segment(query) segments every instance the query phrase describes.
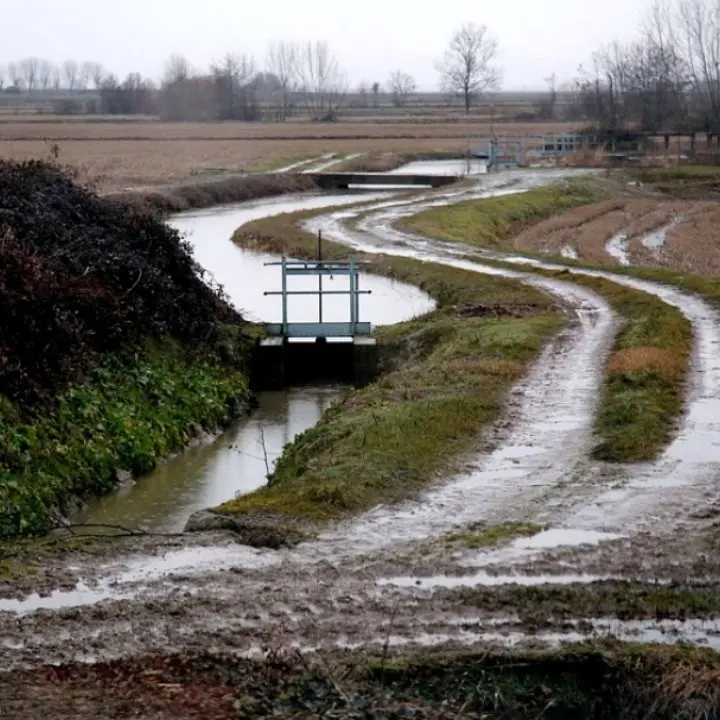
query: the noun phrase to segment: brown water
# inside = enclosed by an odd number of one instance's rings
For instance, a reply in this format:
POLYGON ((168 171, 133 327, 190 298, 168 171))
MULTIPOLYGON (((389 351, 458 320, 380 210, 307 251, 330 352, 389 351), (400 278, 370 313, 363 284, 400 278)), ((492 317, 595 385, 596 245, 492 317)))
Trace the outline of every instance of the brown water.
POLYGON ((292 440, 295 435, 316 423, 324 411, 346 388, 339 385, 297 387, 283 392, 266 392, 259 395, 259 408, 215 439, 211 437, 162 463, 153 471, 115 493, 92 501, 74 520, 79 523, 104 523, 160 532, 181 532, 189 515, 198 510, 217 505, 233 497, 256 489, 265 483, 267 472, 266 460, 270 467, 280 454, 284 445, 292 440))
MULTIPOLYGON (((190 514, 200 509, 215 506, 240 494, 250 492, 265 484, 268 469, 295 435, 316 423, 326 408, 348 388, 341 385, 315 385, 295 388, 286 392, 260 393, 259 408, 217 438, 210 438, 163 463, 152 472, 110 495, 93 501, 74 518, 74 522, 117 525, 161 532, 181 531, 190 514)), ((196 259, 225 289, 232 303, 250 319, 271 322, 280 320, 280 300, 276 297, 264 297, 263 291, 280 287, 279 267, 264 267, 265 262, 277 260, 274 256, 244 251, 230 241, 233 232, 243 224, 258 218, 298 210, 347 204, 366 199, 387 197, 389 193, 339 194, 286 196, 178 215, 170 223, 186 235, 193 246, 196 259)), ((430 297, 413 286, 362 273, 359 286, 373 293, 360 299, 360 318, 378 325, 398 322, 433 309, 430 297)), ((290 321, 317 320, 317 299, 303 296, 292 300, 290 321)), ((324 304, 324 320, 329 321, 349 320, 349 302, 342 300, 324 304)), ((291 290, 315 285, 313 279, 295 278, 291 290)), ((341 279, 325 282, 332 289, 346 288, 341 279)))

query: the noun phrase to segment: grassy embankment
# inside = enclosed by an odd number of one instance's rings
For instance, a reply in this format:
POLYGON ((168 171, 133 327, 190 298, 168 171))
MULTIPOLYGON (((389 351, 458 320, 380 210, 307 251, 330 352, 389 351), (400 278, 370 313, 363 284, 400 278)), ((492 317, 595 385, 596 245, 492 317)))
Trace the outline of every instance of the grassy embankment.
MULTIPOLYGON (((595 449, 595 456, 606 461, 629 462, 653 459, 668 442, 683 407, 683 392, 692 345, 691 326, 679 311, 652 295, 625 287, 604 279, 573 275, 572 280, 604 296, 625 321, 607 364, 603 391, 596 421, 596 429, 599 442, 595 449)), ((510 239, 525 224, 546 218, 583 200, 583 194, 567 193, 559 186, 548 186, 521 194, 457 204, 453 206, 431 209, 400 221, 405 229, 444 241, 462 242, 498 250, 511 250, 510 239)), ((668 282, 676 281, 676 273, 624 269, 626 274, 668 282)), ((563 272, 546 271, 527 267, 529 271, 555 277, 565 276, 563 272)), ((567 265, 598 268, 602 266, 563 260, 567 265)))
POLYGON ((68 387, 47 409, 39 420, 28 420, 12 403, 0 396, 0 456, 4 460, 0 472, 0 497, 9 490, 9 506, 0 515, 0 538, 43 531, 53 522, 53 509, 63 510, 74 500, 107 493, 117 484, 116 471, 121 470, 137 475, 152 469, 158 459, 181 448, 201 430, 212 431, 225 426, 241 413, 248 400, 247 377, 239 369, 227 365, 207 349, 191 351, 168 339, 154 343, 140 356, 129 353, 108 356, 90 372, 85 381, 68 387))
POLYGON ((195 209, 207 208, 217 205, 276 196, 293 192, 315 191, 319 188, 312 178, 302 174, 268 174, 264 175, 241 175, 201 181, 197 180, 167 188, 110 193, 106 197, 132 206, 142 210, 151 210, 164 215, 195 209))
MULTIPOLYGON (((322 521, 411 496, 439 474, 452 469, 455 458, 471 448, 481 428, 500 415, 506 393, 562 322, 562 314, 554 308, 552 299, 537 290, 506 279, 404 259, 370 255, 369 271, 417 285, 436 298, 439 308, 423 318, 377 330, 384 376, 373 385, 352 393, 325 413, 320 422, 294 440, 284 451, 267 487, 221 506, 222 513, 255 514, 278 511, 290 516, 322 521)), ((298 228, 297 223, 317 211, 284 215, 252 222, 236 233, 234 240, 244 246, 299 257, 315 257, 316 237, 298 228)), ((327 259, 348 256, 347 248, 327 241, 324 246, 327 259)))
POLYGON ((0 163, 0 378, 0 540, 49 531, 78 500, 112 489, 122 471, 139 474, 151 468, 160 457, 183 446, 191 436, 223 426, 240 413, 248 401, 246 370, 251 346, 248 327, 217 290, 205 284, 186 244, 176 232, 150 215, 100 197, 75 183, 65 170, 45 163, 0 163))

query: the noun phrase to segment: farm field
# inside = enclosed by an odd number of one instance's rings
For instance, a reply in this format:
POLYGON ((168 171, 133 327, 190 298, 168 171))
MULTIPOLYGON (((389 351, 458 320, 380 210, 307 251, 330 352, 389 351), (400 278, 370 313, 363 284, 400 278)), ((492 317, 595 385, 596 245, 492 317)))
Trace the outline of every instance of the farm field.
MULTIPOLYGON (((361 153, 463 151, 489 132, 490 124, 394 123, 365 123, 349 122, 333 124, 293 123, 284 124, 224 123, 66 123, 19 123, 0 123, 0 158, 22 160, 49 159, 53 145, 57 145, 60 162, 80 168, 83 178, 94 183, 100 191, 114 191, 140 187, 168 185, 188 180, 203 181, 225 173, 268 172, 297 160, 329 153, 344 155, 361 153)), ((502 125, 495 123, 495 131, 501 133, 527 133, 561 131, 568 126, 561 124, 512 124, 502 125)))

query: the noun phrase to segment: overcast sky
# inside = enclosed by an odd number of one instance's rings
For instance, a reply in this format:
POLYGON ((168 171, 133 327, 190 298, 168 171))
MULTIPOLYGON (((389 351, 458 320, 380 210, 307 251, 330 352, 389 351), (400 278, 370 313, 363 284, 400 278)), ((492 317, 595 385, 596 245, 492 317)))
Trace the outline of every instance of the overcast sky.
POLYGON ((33 55, 57 62, 67 59, 96 60, 120 76, 135 70, 159 78, 167 55, 179 51, 201 68, 227 51, 253 53, 261 61, 268 40, 327 40, 354 85, 363 80, 385 82, 390 71, 399 68, 415 76, 420 89, 435 89, 438 83, 433 61, 440 57, 454 29, 464 22, 485 23, 499 39, 499 62, 504 71, 503 90, 544 89, 543 79, 554 71, 561 80, 572 78, 580 62, 586 62, 593 50, 610 40, 632 38, 647 0, 608 0, 592 4, 584 0, 369 0, 362 2, 335 0, 26 0, 20 3, 4 3, 0 17, 0 64, 33 55))

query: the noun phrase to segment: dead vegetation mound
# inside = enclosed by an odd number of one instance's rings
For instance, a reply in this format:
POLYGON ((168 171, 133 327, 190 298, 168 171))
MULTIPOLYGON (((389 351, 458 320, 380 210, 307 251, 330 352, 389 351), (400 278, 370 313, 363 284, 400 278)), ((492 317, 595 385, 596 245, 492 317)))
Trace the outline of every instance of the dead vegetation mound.
POLYGON ((268 197, 294 192, 312 191, 318 189, 317 183, 310 175, 276 173, 278 174, 239 176, 226 178, 199 183, 195 182, 164 189, 145 191, 129 191, 111 194, 109 199, 132 205, 138 209, 157 212, 164 215, 194 209, 199 209, 232 202, 239 202, 268 197))
POLYGON ((151 215, 99 196, 76 183, 69 172, 50 163, 0 161, 0 328, 0 394, 27 408, 52 395, 66 382, 81 373, 99 354, 133 346, 149 337, 170 336, 183 341, 208 341, 220 322, 238 322, 240 318, 225 301, 221 289, 207 286, 186 242, 175 231, 151 215))

